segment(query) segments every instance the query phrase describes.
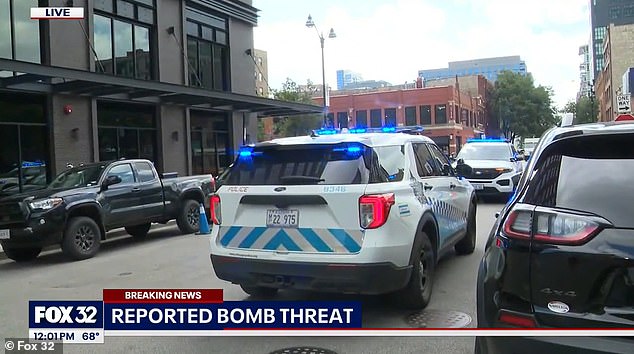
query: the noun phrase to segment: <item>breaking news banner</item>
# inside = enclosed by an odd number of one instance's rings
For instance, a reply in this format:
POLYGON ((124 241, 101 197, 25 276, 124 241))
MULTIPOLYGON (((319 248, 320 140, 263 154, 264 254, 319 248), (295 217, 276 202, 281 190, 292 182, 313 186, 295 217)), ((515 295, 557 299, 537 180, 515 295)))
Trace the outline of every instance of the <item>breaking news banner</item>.
POLYGON ((104 289, 102 301, 89 300, 83 301, 47 301, 35 300, 29 301, 29 338, 40 341, 59 341, 65 343, 104 343, 106 333, 111 330, 119 335, 134 335, 138 333, 150 336, 160 332, 160 335, 174 334, 180 331, 194 331, 204 335, 203 331, 235 330, 292 329, 358 329, 362 328, 361 313, 361 306, 359 302, 347 302, 223 301, 222 289, 104 289))

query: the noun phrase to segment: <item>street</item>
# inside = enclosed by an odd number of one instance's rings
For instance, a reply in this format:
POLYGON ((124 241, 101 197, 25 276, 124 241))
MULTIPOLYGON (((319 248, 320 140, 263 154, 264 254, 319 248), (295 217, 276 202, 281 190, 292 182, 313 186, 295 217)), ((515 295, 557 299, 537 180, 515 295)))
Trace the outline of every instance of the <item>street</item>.
MULTIPOLYGON (((0 261, 0 318, 4 319, 0 324, 0 337, 26 337, 28 333, 28 300, 101 300, 103 288, 223 288, 225 300, 249 300, 248 296, 238 287, 216 278, 210 264, 208 246, 209 238, 205 236, 180 235, 176 226, 154 226, 146 240, 138 241, 128 237, 119 237, 103 244, 100 253, 94 258, 79 262, 68 262, 59 251, 48 252, 32 262, 19 264, 7 259, 0 261)), ((281 291, 277 299, 292 300, 363 300, 363 327, 376 328, 408 328, 426 321, 430 327, 435 323, 441 326, 475 327, 475 293, 477 266, 482 254, 485 240, 494 221, 494 214, 501 209, 502 205, 481 202, 478 207, 477 224, 477 249, 469 256, 447 256, 437 267, 431 305, 424 311, 436 317, 411 317, 412 313, 387 303, 388 297, 362 297, 347 295, 319 294, 290 291, 281 291)), ((64 351, 70 353, 107 352, 169 353, 173 352, 244 353, 263 354, 290 347, 317 347, 341 353, 473 353, 473 338, 318 338, 284 337, 258 338, 185 337, 175 338, 119 338, 107 337, 104 345, 66 345, 64 351)))

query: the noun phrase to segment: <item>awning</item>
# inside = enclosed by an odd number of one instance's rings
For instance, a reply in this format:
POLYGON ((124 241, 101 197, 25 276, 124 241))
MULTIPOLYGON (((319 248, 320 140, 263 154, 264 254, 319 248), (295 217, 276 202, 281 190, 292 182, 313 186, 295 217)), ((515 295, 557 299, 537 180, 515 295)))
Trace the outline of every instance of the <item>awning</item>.
POLYGON ((305 114, 323 113, 322 107, 314 105, 290 102, 228 92, 214 91, 192 87, 155 81, 139 80, 80 70, 37 64, 6 59, 0 59, 0 89, 5 89, 53 94, 69 94, 106 99, 114 99, 145 103, 182 105, 193 108, 200 108, 231 112, 257 113, 258 117, 285 116, 305 114), (13 73, 20 74, 13 77, 13 73))

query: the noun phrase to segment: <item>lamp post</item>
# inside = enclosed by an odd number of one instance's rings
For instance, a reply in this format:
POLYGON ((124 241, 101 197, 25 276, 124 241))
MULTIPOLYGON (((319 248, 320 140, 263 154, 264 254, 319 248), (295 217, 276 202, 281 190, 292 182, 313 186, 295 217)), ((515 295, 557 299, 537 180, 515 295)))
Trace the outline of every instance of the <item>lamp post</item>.
MULTIPOLYGON (((324 115, 323 119, 324 127, 327 123, 327 115, 326 90, 325 67, 324 47, 325 39, 323 33, 318 30, 310 14, 306 22, 306 27, 311 28, 315 28, 317 34, 320 40, 321 48, 322 70, 322 83, 323 105, 323 115, 324 115)), ((331 28, 328 35, 328 38, 337 38, 333 28, 331 28)))

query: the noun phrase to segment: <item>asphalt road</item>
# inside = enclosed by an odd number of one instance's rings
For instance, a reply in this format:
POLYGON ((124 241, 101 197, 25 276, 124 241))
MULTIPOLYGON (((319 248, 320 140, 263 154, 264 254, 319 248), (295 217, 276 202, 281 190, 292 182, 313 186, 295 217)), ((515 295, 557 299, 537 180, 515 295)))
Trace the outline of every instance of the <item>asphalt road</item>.
MULTIPOLYGON (((28 300, 88 300, 101 299, 103 288, 224 288, 224 300, 249 300, 248 296, 237 286, 229 284, 216 278, 211 268, 208 252, 208 236, 180 235, 174 226, 153 229, 146 240, 136 241, 129 237, 120 237, 104 243, 101 251, 95 258, 79 262, 69 262, 57 251, 46 252, 33 262, 20 264, 7 260, 0 260, 0 341, 7 337, 28 337, 28 300)), ((108 337, 104 345, 65 345, 65 353, 173 353, 245 353, 262 354, 289 347, 301 346, 317 347, 331 350, 337 353, 473 353, 473 338, 369 338, 365 337, 313 338, 294 337, 248 338, 214 337, 146 338, 118 338, 108 337)), ((478 247, 471 256, 449 256, 441 261, 437 268, 432 300, 426 311, 437 311, 440 316, 455 311, 466 314, 461 319, 471 320, 467 327, 475 327, 475 292, 477 265, 482 256, 485 239, 494 221, 494 214, 503 207, 499 204, 480 203, 477 216, 478 247)), ((388 297, 365 297, 285 291, 280 293, 279 298, 290 300, 363 300, 363 327, 386 328, 409 328, 407 318, 412 313, 390 305, 388 297)))

